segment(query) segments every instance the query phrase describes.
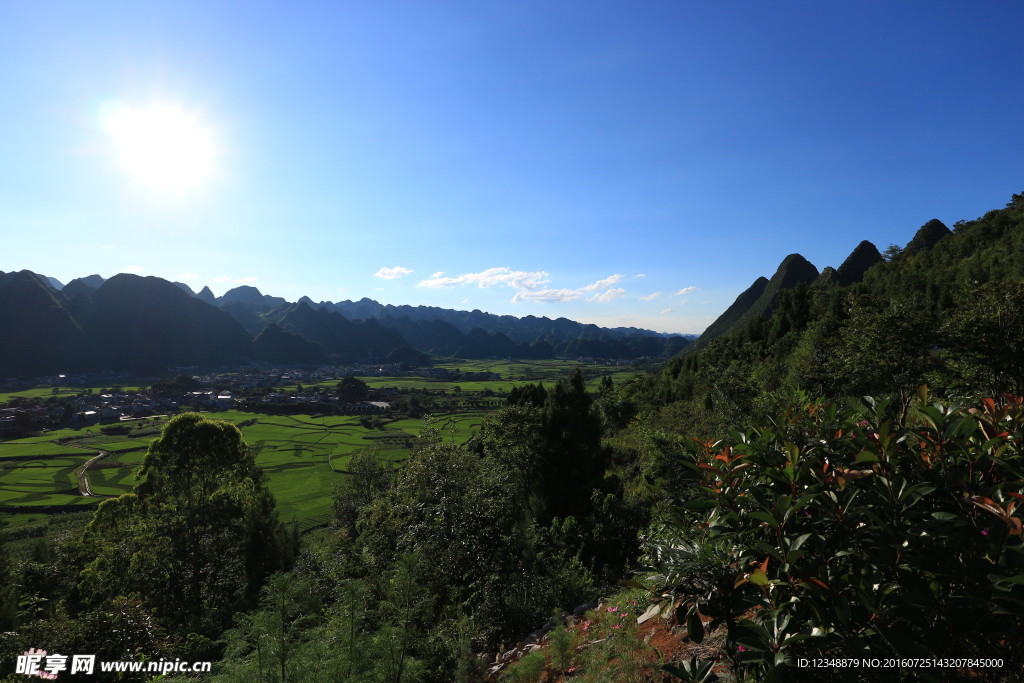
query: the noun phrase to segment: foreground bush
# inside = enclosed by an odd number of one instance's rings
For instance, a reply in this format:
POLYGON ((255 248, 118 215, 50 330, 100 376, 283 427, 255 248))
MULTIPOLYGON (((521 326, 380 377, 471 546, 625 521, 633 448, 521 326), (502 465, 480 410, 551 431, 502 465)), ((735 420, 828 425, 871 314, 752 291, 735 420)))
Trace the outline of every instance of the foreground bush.
MULTIPOLYGON (((894 428, 887 405, 866 399, 861 411, 842 411, 835 406, 813 401, 802 411, 780 415, 766 427, 732 432, 722 441, 698 444, 676 462, 688 475, 662 526, 647 539, 649 556, 680 620, 688 622, 690 639, 700 642, 706 631, 725 629, 725 654, 738 676, 782 680, 821 678, 822 670, 798 666, 800 658, 950 658, 1003 659, 1003 668, 974 667, 974 675, 1000 681, 1018 677, 1024 669, 1024 649, 1018 639, 1024 625, 1024 558, 1020 508, 1024 501, 1024 404, 1020 398, 987 399, 977 408, 930 403, 923 387, 916 412, 902 429, 894 428), (713 618, 702 627, 697 613, 713 618)), ((858 669, 839 673, 850 680, 909 678, 948 680, 956 670, 907 667, 904 671, 858 669)))

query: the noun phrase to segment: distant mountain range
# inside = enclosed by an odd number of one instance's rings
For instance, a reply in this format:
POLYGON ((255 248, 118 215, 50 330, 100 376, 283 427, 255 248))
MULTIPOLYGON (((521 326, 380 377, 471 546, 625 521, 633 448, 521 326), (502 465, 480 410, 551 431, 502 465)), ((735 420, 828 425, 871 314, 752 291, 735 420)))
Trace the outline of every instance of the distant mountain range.
MULTIPOLYGON (((816 267, 799 254, 790 254, 784 259, 771 279, 760 277, 747 289, 739 295, 732 305, 707 328, 697 340, 686 348, 687 353, 697 351, 714 339, 747 326, 753 319, 770 317, 780 292, 803 285, 817 287, 833 285, 840 286, 850 286, 860 282, 873 267, 885 260, 872 242, 862 241, 838 268, 826 267, 820 274, 816 267)), ((906 254, 929 250, 942 239, 953 232, 938 219, 932 219, 918 230, 914 237, 899 253, 906 254)))
POLYGON ((207 286, 196 294, 187 284, 123 273, 106 280, 97 274, 75 279, 63 285, 55 279, 25 270, 0 274, 0 318, 6 327, 0 341, 0 377, 35 376, 60 372, 111 370, 153 374, 178 366, 222 366, 258 361, 284 365, 366 362, 429 362, 429 356, 550 358, 587 356, 605 358, 671 357, 687 346, 694 336, 667 335, 636 328, 605 328, 561 318, 500 316, 476 310, 462 311, 432 307, 383 305, 372 300, 315 303, 306 296, 294 303, 262 293, 252 286, 239 286, 216 298, 207 286))

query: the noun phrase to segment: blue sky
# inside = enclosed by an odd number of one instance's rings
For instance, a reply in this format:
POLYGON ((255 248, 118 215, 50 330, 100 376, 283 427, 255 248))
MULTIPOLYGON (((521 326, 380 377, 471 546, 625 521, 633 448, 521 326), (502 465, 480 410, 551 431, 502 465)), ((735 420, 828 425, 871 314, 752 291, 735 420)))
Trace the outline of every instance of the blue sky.
POLYGON ((1020 2, 593 2, 178 2, 170 3, 6 3, 0 11, 0 236, 0 271, 29 269, 66 280, 91 273, 139 272, 222 292, 243 282, 288 299, 359 299, 538 315, 675 332, 699 332, 759 275, 770 276, 787 253, 800 252, 819 267, 839 264, 860 240, 903 244, 933 216, 949 224, 1001 206, 1024 187, 1024 44, 1019 35, 1024 9, 1020 2), (131 112, 163 107, 184 113, 209 140, 210 168, 184 170, 195 182, 185 189, 152 187, 121 155, 103 116, 118 107, 131 112))

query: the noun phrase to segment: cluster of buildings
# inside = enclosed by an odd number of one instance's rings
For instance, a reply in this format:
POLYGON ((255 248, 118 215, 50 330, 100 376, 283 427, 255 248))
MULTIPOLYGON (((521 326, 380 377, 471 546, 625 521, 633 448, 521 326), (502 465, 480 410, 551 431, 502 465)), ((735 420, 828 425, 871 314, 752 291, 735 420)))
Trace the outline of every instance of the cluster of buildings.
POLYGON ((249 368, 220 372, 199 373, 196 368, 176 368, 173 373, 191 375, 204 385, 221 386, 229 386, 236 391, 272 387, 291 384, 313 384, 349 376, 359 376, 372 377, 385 376, 392 377, 410 374, 421 374, 426 371, 417 370, 409 371, 400 364, 364 364, 348 366, 321 366, 315 369, 263 368, 249 368))
MULTIPOLYGON (((0 409, 0 435, 16 431, 28 420, 36 424, 68 424, 77 426, 134 419, 185 410, 219 411, 261 405, 288 406, 304 410, 356 414, 389 414, 395 389, 373 389, 367 401, 344 401, 331 391, 320 389, 301 390, 288 394, 264 391, 282 386, 327 383, 347 376, 368 377, 422 377, 446 381, 484 381, 502 379, 497 373, 466 371, 441 367, 410 369, 407 365, 374 363, 345 366, 324 366, 314 369, 299 369, 258 367, 207 372, 191 367, 173 368, 172 374, 189 376, 205 387, 223 387, 219 392, 205 389, 177 395, 164 395, 151 391, 112 391, 101 394, 83 394, 57 405, 28 405, 0 409), (251 394, 243 397, 235 394, 251 394)), ((28 379, 0 378, 0 390, 17 391, 41 385, 60 386, 74 385, 113 386, 129 381, 125 375, 114 373, 93 373, 88 375, 58 375, 28 379)))
POLYGON ((183 402, 170 397, 155 396, 147 392, 114 392, 110 393, 79 396, 74 402, 74 409, 69 420, 72 425, 92 424, 98 422, 109 422, 146 417, 158 414, 177 411, 183 402))

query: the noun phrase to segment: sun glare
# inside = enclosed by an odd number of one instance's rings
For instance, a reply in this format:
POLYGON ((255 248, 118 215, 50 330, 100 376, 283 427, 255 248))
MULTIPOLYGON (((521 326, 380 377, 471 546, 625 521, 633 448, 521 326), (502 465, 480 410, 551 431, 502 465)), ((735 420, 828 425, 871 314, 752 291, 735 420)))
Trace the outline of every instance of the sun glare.
POLYGON ((176 106, 166 105, 154 105, 144 108, 134 108, 118 104, 104 107, 99 122, 111 137, 118 160, 137 181, 155 190, 165 192, 181 192, 200 186, 213 174, 215 167, 216 148, 209 130, 196 115, 176 106))

